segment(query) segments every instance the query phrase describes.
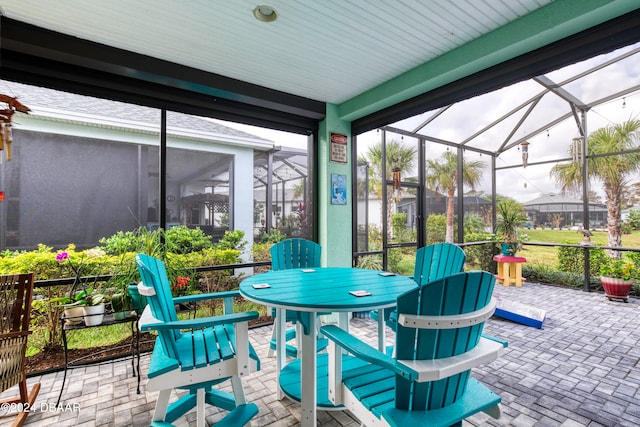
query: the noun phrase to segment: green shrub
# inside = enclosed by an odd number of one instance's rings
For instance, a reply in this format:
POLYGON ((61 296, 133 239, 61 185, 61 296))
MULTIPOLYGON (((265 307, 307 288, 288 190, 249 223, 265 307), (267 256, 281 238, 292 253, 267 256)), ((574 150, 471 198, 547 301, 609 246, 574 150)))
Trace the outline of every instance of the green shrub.
POLYGON ((269 243, 273 244, 286 239, 287 235, 283 233, 278 229, 271 229, 269 233, 261 233, 256 240, 261 243, 269 243))
POLYGON ((484 220, 480 215, 471 213, 464 216, 464 232, 465 236, 469 234, 483 233, 487 225, 484 220))
POLYGON ((386 252, 388 253, 387 260, 387 270, 393 272, 400 273, 401 269, 401 263, 403 259, 402 252, 395 250, 390 250, 386 252))
MULTIPOLYGON (((574 273, 582 276, 584 273, 584 249, 581 247, 558 247, 558 268, 560 271, 574 273)), ((590 276, 599 276, 600 267, 607 257, 603 249, 595 248, 590 250, 590 276)), ((576 242, 565 241, 566 244, 576 244, 576 242)))
MULTIPOLYGON (((467 269, 479 269, 491 272, 495 272, 495 262, 493 261, 494 251, 494 243, 490 242, 485 244, 480 245, 466 246, 463 248, 466 255, 466 265, 467 269)), ((465 242, 489 241, 492 235, 488 233, 473 233, 469 234, 465 234, 465 242)))
POLYGON ((130 252, 137 252, 140 247, 140 231, 125 231, 127 232, 119 231, 117 233, 107 238, 106 237, 99 240, 100 243, 107 254, 114 255, 121 255, 130 252))
MULTIPOLYGON (((222 245, 230 248, 213 248, 209 239, 198 229, 193 230, 185 227, 174 227, 175 231, 167 234, 174 244, 163 244, 163 230, 151 232, 144 228, 131 232, 119 232, 108 238, 101 239, 102 247, 77 252, 72 244, 63 251, 56 251, 45 245, 40 245, 35 251, 4 251, 0 256, 0 274, 11 274, 34 271, 36 280, 49 280, 79 276, 88 278, 101 275, 113 275, 106 283, 92 281, 83 285, 108 294, 123 293, 128 284, 140 281, 134 256, 141 252, 157 257, 165 261, 169 282, 177 283, 177 277, 189 277, 189 290, 195 292, 237 289, 238 281, 231 270, 195 274, 195 267, 210 265, 226 265, 240 262, 240 250, 246 243, 243 232, 230 233, 222 245), (58 261, 55 255, 66 251, 65 257, 58 261), (167 246, 178 253, 167 252, 167 246)), ((61 307, 52 301, 69 294, 70 286, 49 286, 36 289, 32 321, 36 332, 30 343, 30 355, 45 348, 60 346, 61 341, 60 324, 61 307)))
POLYGON ((445 241, 446 235, 446 216, 443 214, 432 214, 428 216, 426 224, 426 244, 428 245, 445 241))
POLYGON ((237 250, 242 252, 248 243, 244 238, 244 231, 240 230, 235 230, 233 231, 226 231, 223 237, 215 246, 219 249, 224 250, 228 249, 237 250))
POLYGON ((392 270, 400 275, 409 276, 413 276, 415 264, 415 256, 412 258, 408 258, 404 257, 397 263, 396 270, 392 270))
POLYGON ((273 243, 268 242, 261 242, 259 243, 254 243, 251 249, 252 254, 252 258, 254 262, 266 261, 270 261, 270 249, 273 243))
POLYGON ((393 213, 391 219, 392 233, 396 240, 400 240, 400 237, 407 228, 407 217, 406 213, 393 213))
POLYGON ((365 255, 367 256, 362 256, 358 258, 356 267, 365 269, 378 270, 383 270, 382 260, 380 255, 365 255))
MULTIPOLYGON (((552 267, 544 265, 532 263, 528 263, 523 266, 523 276, 532 282, 536 282, 583 289, 584 285, 584 280, 583 273, 579 273, 561 271, 552 267)), ((590 290, 601 291, 602 288, 599 276, 595 275, 591 275, 589 281, 590 290)), ((633 295, 639 295, 638 283, 635 283, 631 293, 633 295)))
POLYGON ((194 228, 190 228, 183 225, 172 227, 165 232, 166 246, 167 252, 182 254, 198 251, 213 247, 211 236, 207 235, 198 227, 194 228))
POLYGON ((578 288, 583 288, 583 275, 559 270, 548 266, 534 263, 527 263, 523 265, 523 277, 530 281, 557 285, 578 288))
POLYGON ((640 210, 631 210, 628 217, 627 221, 629 225, 632 229, 636 230, 640 229, 640 210))
POLYGON ((370 224, 368 228, 368 245, 370 251, 376 251, 382 249, 382 231, 381 227, 370 224))
POLYGON ((161 229, 150 231, 145 227, 141 227, 134 231, 120 231, 110 237, 100 239, 100 243, 107 254, 116 255, 121 255, 129 252, 140 253, 146 253, 153 256, 165 251, 176 253, 187 253, 213 247, 211 236, 206 235, 199 227, 195 228, 190 228, 183 225, 172 227, 166 231, 161 229))

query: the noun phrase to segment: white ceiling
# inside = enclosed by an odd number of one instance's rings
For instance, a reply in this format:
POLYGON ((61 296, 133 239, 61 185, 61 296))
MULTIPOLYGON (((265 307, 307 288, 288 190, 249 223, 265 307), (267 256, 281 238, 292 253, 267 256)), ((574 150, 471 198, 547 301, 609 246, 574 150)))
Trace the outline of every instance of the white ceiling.
POLYGON ((166 60, 316 100, 339 104, 348 100, 546 5, 553 0, 361 0, 292 1, 288 0, 57 0, 0 0, 1 11, 7 17, 89 40, 166 60), (265 23, 255 19, 251 10, 259 4, 268 4, 277 10, 279 17, 275 22, 265 23))

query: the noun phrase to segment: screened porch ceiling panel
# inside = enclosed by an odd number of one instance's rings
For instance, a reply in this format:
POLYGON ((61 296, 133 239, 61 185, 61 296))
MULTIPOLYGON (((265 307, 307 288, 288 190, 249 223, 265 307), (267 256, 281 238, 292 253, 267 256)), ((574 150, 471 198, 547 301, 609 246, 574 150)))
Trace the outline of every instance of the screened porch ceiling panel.
POLYGON ((183 1, 171 0, 58 0, 51 2, 36 0, 1 0, 0 4, 5 15, 11 18, 85 39, 147 55, 309 98, 338 104, 523 16, 551 2, 551 0, 530 0, 382 1, 196 0, 183 1), (266 23, 257 20, 251 11, 259 4, 269 4, 280 14, 276 22, 266 23))

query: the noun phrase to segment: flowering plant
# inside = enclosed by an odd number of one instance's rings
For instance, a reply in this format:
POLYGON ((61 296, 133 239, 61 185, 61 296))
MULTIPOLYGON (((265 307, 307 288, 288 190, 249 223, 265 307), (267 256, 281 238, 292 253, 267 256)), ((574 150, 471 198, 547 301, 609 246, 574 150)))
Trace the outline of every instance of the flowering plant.
MULTIPOLYGON (((104 295, 89 289, 76 292, 76 288, 78 284, 82 283, 81 278, 82 267, 87 259, 102 256, 106 253, 98 248, 89 250, 83 252, 79 263, 74 263, 68 250, 61 251, 56 254, 56 259, 61 266, 65 265, 70 268, 74 275, 74 281, 69 295, 61 298, 57 298, 51 301, 59 302, 63 304, 84 305, 97 305, 104 301, 104 295)), ((70 245, 69 249, 73 250, 74 246, 70 245)))
POLYGON ((618 278, 625 280, 630 280, 633 273, 635 269, 635 264, 631 260, 623 258, 606 258, 604 262, 600 265, 600 272, 601 276, 609 277, 618 278))
POLYGON ((176 283, 171 285, 171 291, 174 297, 177 296, 182 296, 187 294, 189 290, 189 283, 191 279, 187 277, 178 276, 176 279, 176 283))

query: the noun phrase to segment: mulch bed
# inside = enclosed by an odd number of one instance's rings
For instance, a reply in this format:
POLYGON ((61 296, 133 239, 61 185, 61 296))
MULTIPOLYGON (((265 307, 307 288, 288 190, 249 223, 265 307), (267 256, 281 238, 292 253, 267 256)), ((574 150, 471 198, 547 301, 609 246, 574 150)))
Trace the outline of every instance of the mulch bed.
MULTIPOLYGON (((130 346, 132 338, 130 336, 113 345, 83 349, 68 349, 68 359, 71 361, 79 358, 83 358, 83 362, 95 362, 104 361, 118 357, 124 357, 130 355, 130 346)), ((53 349, 48 349, 26 358, 26 368, 28 376, 35 376, 64 369, 64 348, 61 346, 53 349)), ((152 350, 155 337, 149 333, 140 333, 140 352, 147 352, 152 350)))
MULTIPOLYGON (((117 343, 112 345, 85 349, 69 349, 67 358, 71 361, 82 357, 84 362, 95 362, 104 361, 118 357, 124 357, 130 355, 129 350, 132 337, 130 336, 117 343)), ((28 376, 35 376, 52 372, 64 369, 64 348, 61 346, 57 348, 46 350, 26 358, 26 370, 28 376)), ((152 350, 155 336, 149 333, 140 333, 140 351, 144 353, 152 350)), ((268 316, 264 316, 254 321, 250 322, 250 327, 257 327, 272 323, 273 319, 268 316)))

